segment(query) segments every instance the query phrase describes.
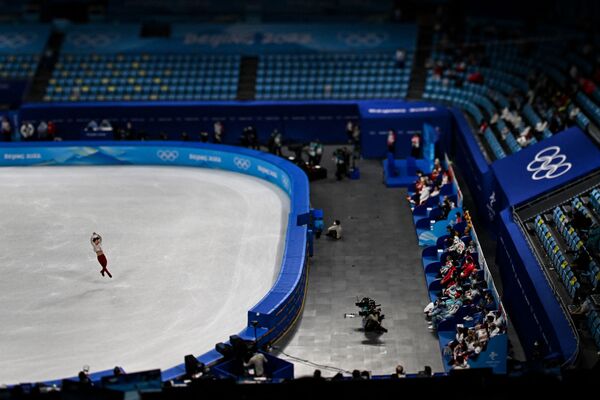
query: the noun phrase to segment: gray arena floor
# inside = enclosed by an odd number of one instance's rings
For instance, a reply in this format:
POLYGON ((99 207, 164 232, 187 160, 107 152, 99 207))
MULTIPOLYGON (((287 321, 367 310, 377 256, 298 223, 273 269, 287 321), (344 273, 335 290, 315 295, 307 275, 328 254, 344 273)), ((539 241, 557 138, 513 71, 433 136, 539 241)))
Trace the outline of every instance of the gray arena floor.
POLYGON ((392 374, 397 364, 403 365, 406 371, 415 373, 428 364, 435 371, 444 371, 437 336, 428 330, 422 311, 428 300, 418 244, 413 226, 411 212, 405 200, 405 189, 388 189, 382 182, 382 169, 380 161, 362 161, 360 165, 362 175, 360 180, 336 182, 331 156, 332 148, 328 148, 322 164, 329 169, 329 179, 311 184, 311 202, 313 207, 324 209, 326 226, 336 219, 341 220, 344 236, 341 241, 331 241, 323 237, 316 242, 315 255, 311 261, 308 292, 303 315, 293 332, 276 345, 275 353, 294 363, 296 377, 311 375, 316 368, 321 369, 324 376, 333 376, 337 371, 367 370, 375 374, 392 374), (385 317, 383 324, 389 331, 380 336, 367 335, 361 330, 361 318, 344 318, 344 314, 357 312, 356 299, 368 296, 381 303, 385 317))

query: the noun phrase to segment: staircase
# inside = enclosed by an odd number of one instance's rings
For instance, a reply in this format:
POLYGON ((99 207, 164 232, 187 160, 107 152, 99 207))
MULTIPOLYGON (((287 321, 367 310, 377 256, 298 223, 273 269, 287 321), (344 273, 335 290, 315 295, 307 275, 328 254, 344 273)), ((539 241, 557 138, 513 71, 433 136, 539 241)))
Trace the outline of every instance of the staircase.
POLYGON ((51 78, 54 67, 58 59, 65 34, 57 32, 53 32, 50 37, 46 46, 45 52, 42 56, 31 84, 28 91, 25 96, 25 102, 42 102, 45 94, 48 83, 51 78))
POLYGON ((258 57, 246 56, 242 58, 240 65, 238 87, 236 99, 239 100, 254 100, 256 92, 256 78, 258 66, 258 57))
POLYGON ((417 100, 421 99, 424 92, 427 75, 427 71, 425 67, 425 63, 431 51, 433 32, 431 25, 421 23, 419 29, 417 40, 417 47, 413 64, 413 68, 411 73, 410 84, 407 96, 408 99, 417 100))

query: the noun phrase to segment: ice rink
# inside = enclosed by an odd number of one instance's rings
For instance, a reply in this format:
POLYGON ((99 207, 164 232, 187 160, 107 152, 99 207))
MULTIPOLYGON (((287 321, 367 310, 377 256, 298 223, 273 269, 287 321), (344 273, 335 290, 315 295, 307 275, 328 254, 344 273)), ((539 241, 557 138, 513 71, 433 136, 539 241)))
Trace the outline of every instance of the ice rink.
POLYGON ((46 167, 0 168, 0 381, 6 384, 62 378, 76 375, 85 363, 94 371, 110 369, 119 364, 128 372, 158 368, 165 369, 182 363, 184 355, 204 353, 246 326, 248 312, 271 288, 280 266, 290 204, 288 196, 275 186, 256 178, 229 172, 180 167, 107 166, 103 167, 46 167), (103 246, 113 278, 103 277, 89 240, 93 230, 103 235, 103 246))

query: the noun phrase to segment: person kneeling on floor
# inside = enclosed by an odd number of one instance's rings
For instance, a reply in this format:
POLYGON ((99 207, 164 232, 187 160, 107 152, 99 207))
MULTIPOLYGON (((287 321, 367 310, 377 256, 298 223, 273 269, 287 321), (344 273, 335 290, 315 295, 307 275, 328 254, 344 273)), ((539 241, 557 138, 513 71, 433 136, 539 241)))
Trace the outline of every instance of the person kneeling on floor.
POLYGON ((339 220, 335 220, 332 226, 330 226, 327 230, 326 236, 330 237, 337 240, 341 239, 342 235, 342 229, 341 224, 339 220))

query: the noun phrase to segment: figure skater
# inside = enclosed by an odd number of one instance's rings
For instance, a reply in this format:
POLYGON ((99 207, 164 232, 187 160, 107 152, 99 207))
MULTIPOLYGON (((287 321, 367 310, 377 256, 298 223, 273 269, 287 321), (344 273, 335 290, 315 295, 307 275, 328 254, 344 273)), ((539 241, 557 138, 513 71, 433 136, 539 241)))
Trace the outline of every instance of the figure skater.
POLYGON ((100 235, 94 232, 91 237, 91 243, 95 252, 96 252, 98 261, 102 267, 101 273, 103 277, 105 273, 111 278, 113 277, 107 268, 107 260, 105 256, 101 247, 102 239, 100 235))

